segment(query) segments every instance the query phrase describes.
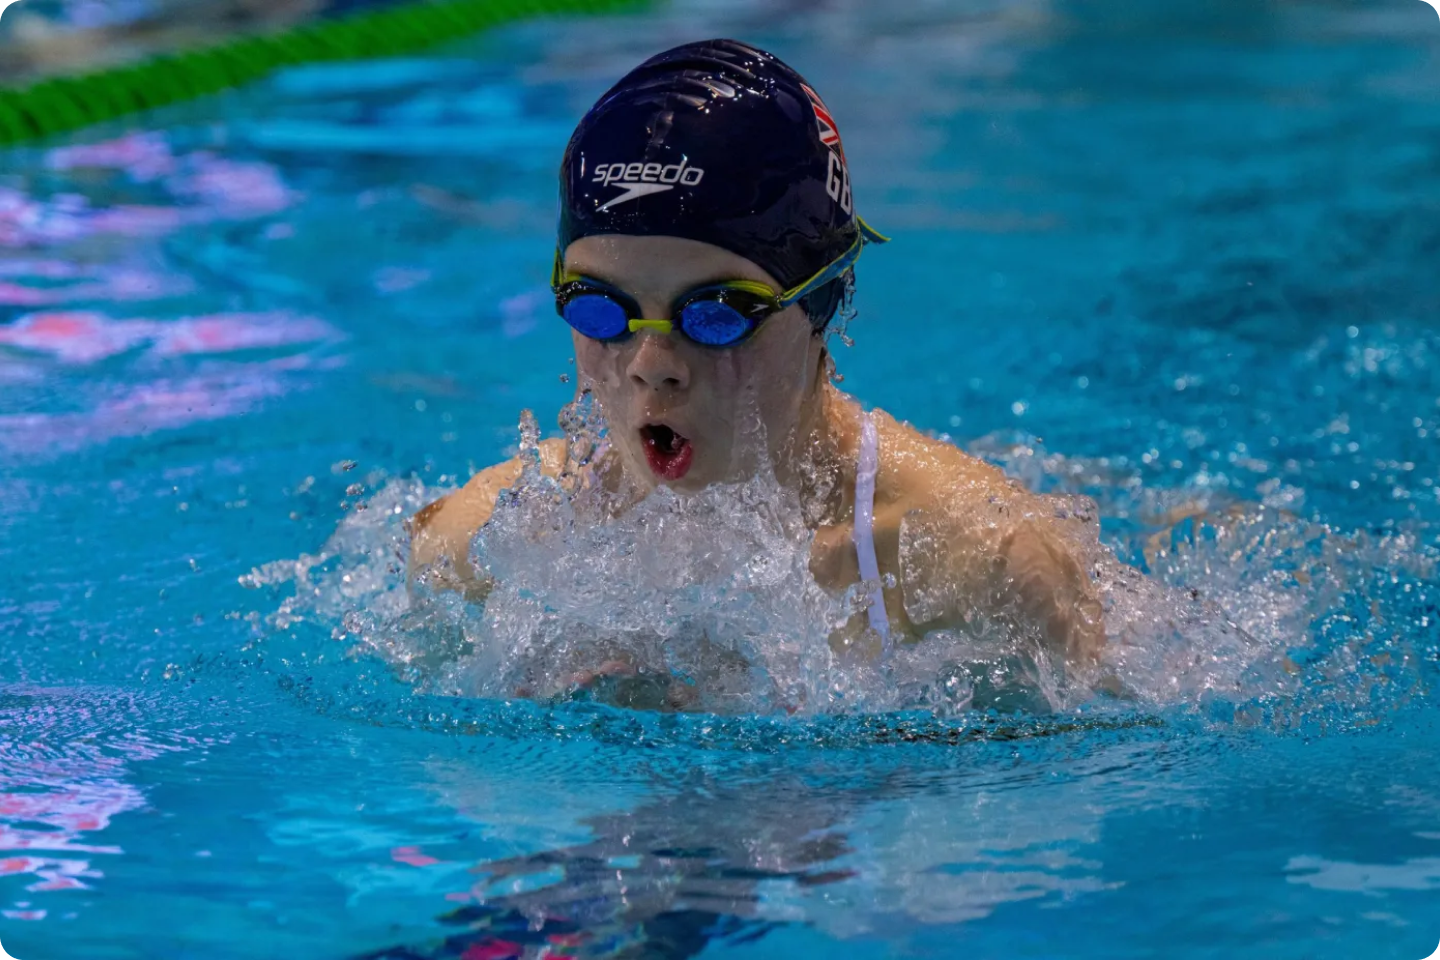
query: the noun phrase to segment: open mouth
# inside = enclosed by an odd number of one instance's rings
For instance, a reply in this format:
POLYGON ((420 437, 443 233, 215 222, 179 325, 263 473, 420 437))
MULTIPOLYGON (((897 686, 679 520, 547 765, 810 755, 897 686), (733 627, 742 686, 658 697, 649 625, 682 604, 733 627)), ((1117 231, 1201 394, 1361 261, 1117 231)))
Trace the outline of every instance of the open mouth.
POLYGON ((653 472, 663 480, 678 481, 689 471, 693 457, 693 448, 689 440, 664 424, 649 424, 640 429, 648 463, 653 472))

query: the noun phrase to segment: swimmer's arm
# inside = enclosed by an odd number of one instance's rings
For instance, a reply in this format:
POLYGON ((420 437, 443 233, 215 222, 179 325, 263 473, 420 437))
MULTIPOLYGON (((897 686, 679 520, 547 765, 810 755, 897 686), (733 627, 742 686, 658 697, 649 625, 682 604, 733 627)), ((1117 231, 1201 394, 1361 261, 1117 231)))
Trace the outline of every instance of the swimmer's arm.
POLYGON ((900 564, 907 613, 913 609, 920 617, 911 621, 921 632, 938 629, 965 629, 976 613, 1023 630, 1037 630, 1042 640, 1076 666, 1094 665, 1105 642, 1100 602, 1079 550, 1047 519, 1038 499, 988 468, 972 469, 965 493, 929 509, 911 512, 905 519, 913 546, 900 564))
MULTIPOLYGON (((476 474, 461 489, 421 509, 411 521, 411 546, 408 575, 412 588, 418 580, 437 591, 454 590, 473 602, 481 602, 490 591, 491 582, 474 568, 469 560, 470 545, 476 533, 489 520, 500 492, 518 482, 522 471, 521 461, 517 458, 490 467, 476 474)), ((553 438, 540 444, 542 473, 557 476, 563 467, 565 456, 565 441, 553 438)))
POLYGON ((1105 642, 1102 608, 1094 585, 1076 552, 1053 528, 1041 521, 1025 520, 1001 540, 1000 561, 994 573, 1001 607, 1031 627, 1038 628, 1043 641, 1065 656, 1066 662, 1076 666, 1087 667, 1096 665, 1105 642))

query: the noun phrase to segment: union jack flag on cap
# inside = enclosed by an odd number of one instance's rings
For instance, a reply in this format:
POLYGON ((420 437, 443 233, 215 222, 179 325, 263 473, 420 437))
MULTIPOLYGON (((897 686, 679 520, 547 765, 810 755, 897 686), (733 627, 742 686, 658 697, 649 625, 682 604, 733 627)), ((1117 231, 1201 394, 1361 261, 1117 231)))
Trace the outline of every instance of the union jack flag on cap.
POLYGON ((810 101, 816 118, 819 138, 822 143, 838 150, 843 159, 844 152, 837 126, 829 111, 818 94, 808 84, 799 84, 810 101))

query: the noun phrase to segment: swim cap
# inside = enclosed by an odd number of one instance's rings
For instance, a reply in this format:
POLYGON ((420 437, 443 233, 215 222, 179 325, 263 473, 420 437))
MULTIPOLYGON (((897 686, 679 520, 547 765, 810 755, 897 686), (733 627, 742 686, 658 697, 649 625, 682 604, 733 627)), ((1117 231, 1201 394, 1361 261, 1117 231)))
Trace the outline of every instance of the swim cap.
MULTIPOLYGON (((745 257, 765 269, 786 288, 796 288, 867 239, 884 242, 854 215, 850 179, 837 127, 821 100, 797 73, 773 55, 736 41, 722 39, 685 44, 651 58, 622 78, 587 113, 572 136, 562 161, 559 250, 582 237, 601 234, 665 235, 707 242, 745 257)), ((843 273, 800 300, 818 329, 826 324, 842 299, 843 273)))

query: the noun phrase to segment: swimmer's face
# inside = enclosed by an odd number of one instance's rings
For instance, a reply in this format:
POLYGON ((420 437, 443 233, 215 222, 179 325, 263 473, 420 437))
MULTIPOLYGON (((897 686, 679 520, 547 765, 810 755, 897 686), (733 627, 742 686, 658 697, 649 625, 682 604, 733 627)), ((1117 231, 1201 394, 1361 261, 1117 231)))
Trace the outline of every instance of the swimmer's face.
MULTIPOLYGON (((677 331, 668 335, 645 329, 620 342, 604 343, 574 333, 577 366, 583 382, 589 380, 608 420, 612 442, 629 474, 647 487, 663 483, 679 489, 696 489, 715 482, 742 480, 754 475, 764 458, 775 464, 790 443, 815 383, 823 347, 802 307, 794 305, 768 318, 752 337, 735 347, 716 349, 694 344, 677 331)), ((616 286, 636 299, 647 319, 669 319, 678 297, 699 287, 731 280, 757 281, 779 291, 779 282, 750 260, 710 244, 672 237, 605 235, 578 239, 565 250, 564 270, 616 286)))

